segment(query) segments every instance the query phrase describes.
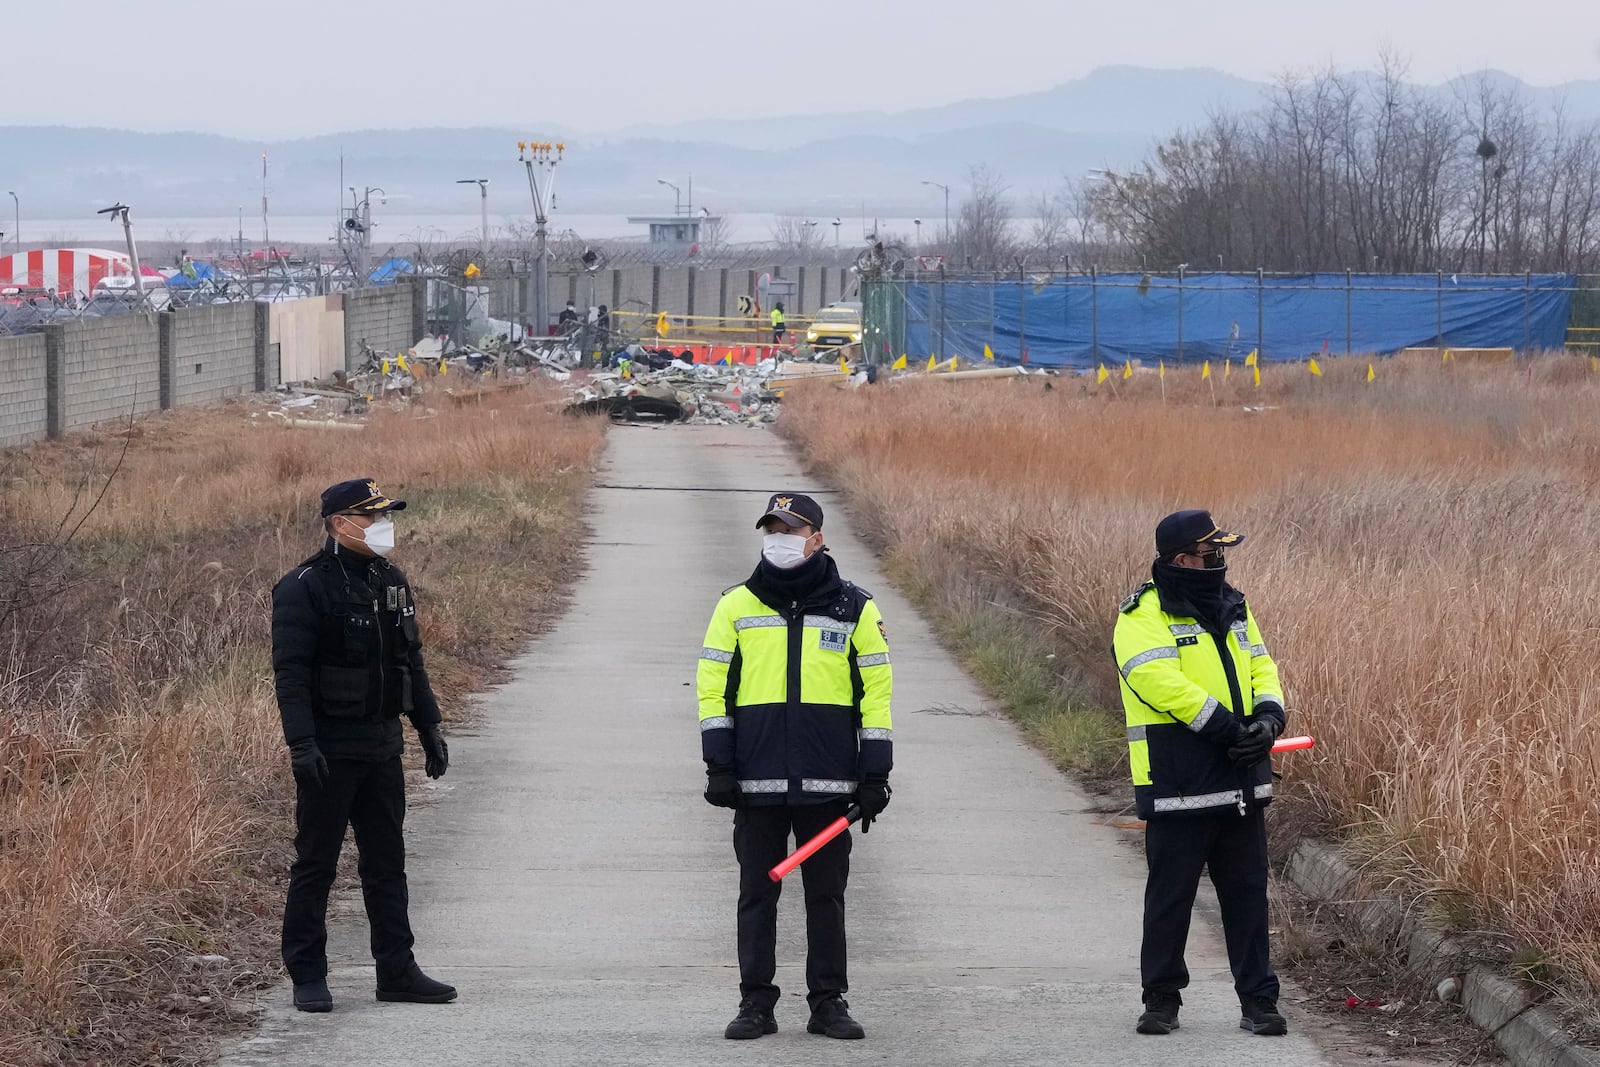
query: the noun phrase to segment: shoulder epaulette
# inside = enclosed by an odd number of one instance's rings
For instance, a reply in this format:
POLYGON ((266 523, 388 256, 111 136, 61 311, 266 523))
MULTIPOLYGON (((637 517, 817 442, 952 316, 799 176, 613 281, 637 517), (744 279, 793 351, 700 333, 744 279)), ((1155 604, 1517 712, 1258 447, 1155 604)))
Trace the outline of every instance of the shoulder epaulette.
POLYGON ((745 582, 740 582, 723 590, 720 596, 725 596, 744 586, 745 582))
POLYGON ((1135 609, 1143 595, 1154 588, 1154 581, 1147 581, 1121 602, 1120 613, 1129 613, 1135 609))

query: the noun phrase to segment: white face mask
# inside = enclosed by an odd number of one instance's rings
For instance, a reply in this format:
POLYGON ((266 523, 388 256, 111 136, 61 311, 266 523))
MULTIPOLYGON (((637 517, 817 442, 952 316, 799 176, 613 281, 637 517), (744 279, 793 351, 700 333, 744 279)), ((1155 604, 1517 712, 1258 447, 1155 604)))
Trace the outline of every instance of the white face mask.
POLYGON ((391 519, 384 517, 376 520, 361 533, 361 538, 367 548, 380 557, 386 557, 395 547, 395 528, 391 519))
POLYGON ((776 533, 763 535, 762 556, 767 562, 780 569, 790 569, 798 565, 807 558, 805 548, 808 538, 791 534, 776 533))

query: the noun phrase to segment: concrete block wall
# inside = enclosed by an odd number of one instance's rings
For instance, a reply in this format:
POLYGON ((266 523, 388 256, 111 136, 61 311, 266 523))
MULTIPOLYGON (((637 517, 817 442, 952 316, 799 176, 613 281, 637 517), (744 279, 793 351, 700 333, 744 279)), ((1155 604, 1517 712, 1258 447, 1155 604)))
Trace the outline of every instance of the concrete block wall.
POLYGON ((0 337, 0 447, 12 446, 43 438, 48 433, 48 405, 46 342, 42 334, 0 337))
POLYGON ((171 311, 170 356, 171 403, 178 405, 202 403, 253 391, 256 387, 256 305, 252 303, 231 303, 171 311))
POLYGON ((360 360, 362 339, 371 347, 391 353, 413 347, 420 336, 413 332, 414 321, 413 305, 420 295, 419 287, 406 281, 392 285, 348 291, 341 295, 343 300, 346 370, 353 370, 360 360))
POLYGON ((59 432, 160 409, 161 403, 161 354, 157 314, 135 314, 80 321, 48 328, 47 333, 59 330, 59 432))

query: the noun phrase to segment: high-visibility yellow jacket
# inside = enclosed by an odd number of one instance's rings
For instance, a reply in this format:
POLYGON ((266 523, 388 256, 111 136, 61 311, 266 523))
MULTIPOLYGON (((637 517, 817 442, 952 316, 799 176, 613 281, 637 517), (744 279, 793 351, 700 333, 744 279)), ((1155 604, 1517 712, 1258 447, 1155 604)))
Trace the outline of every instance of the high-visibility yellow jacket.
POLYGON ((770 320, 773 328, 784 326, 785 322, 785 313, 774 308, 770 314, 770 320))
POLYGON ((1114 650, 1119 672, 1138 815, 1144 819, 1269 803, 1272 793, 1270 759, 1240 773, 1228 758, 1225 750, 1254 716, 1276 715, 1275 733, 1281 733, 1286 718, 1279 675, 1245 599, 1233 590, 1225 612, 1227 630, 1213 633, 1191 615, 1173 613, 1153 583, 1147 583, 1124 601, 1115 627, 1114 650))
POLYGON ((833 581, 821 602, 767 604, 744 584, 722 595, 707 630, 696 674, 703 756, 710 769, 735 769, 746 804, 816 803, 854 793, 862 777, 887 777, 893 765, 891 712, 892 674, 883 619, 869 593, 849 583, 833 581))

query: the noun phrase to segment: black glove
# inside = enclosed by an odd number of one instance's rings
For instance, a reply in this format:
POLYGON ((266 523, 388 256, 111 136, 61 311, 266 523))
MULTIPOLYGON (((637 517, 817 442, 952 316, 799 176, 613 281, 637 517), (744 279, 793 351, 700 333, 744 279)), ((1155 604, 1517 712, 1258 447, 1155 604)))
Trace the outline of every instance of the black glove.
POLYGON ((309 789, 321 789, 327 779, 329 767, 314 738, 305 738, 292 743, 290 747, 292 772, 298 784, 309 789))
POLYGON ((857 791, 856 802, 861 811, 860 827, 863 834, 869 832, 871 823, 884 811, 889 804, 892 792, 886 777, 871 777, 862 781, 857 791))
POLYGON ((1275 731, 1269 722, 1255 718, 1245 729, 1242 737, 1228 748, 1227 755, 1233 762, 1235 767, 1241 770, 1252 767, 1269 756, 1275 737, 1275 731))
POLYGON ((429 778, 438 779, 446 773, 449 765, 448 748, 438 725, 420 728, 418 732, 421 745, 425 753, 425 773, 429 778))
POLYGON ((733 809, 740 805, 741 792, 736 773, 732 770, 708 769, 707 775, 708 779, 704 795, 705 800, 711 805, 733 809))

